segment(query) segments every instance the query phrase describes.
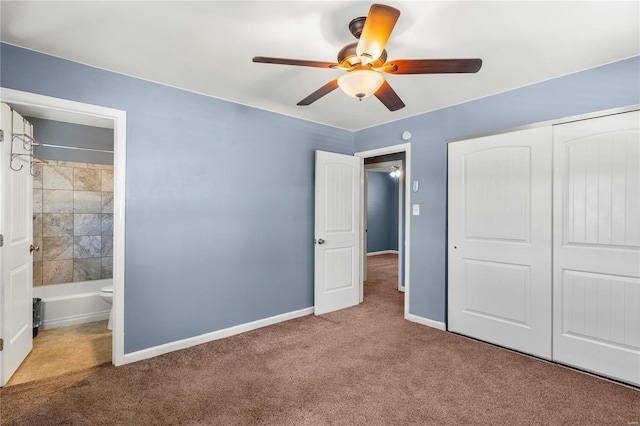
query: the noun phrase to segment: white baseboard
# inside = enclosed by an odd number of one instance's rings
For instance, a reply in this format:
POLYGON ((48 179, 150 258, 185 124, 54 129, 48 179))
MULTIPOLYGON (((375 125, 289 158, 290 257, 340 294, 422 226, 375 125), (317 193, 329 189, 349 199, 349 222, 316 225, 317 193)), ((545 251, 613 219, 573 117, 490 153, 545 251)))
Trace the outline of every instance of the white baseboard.
POLYGON ((388 254, 399 254, 399 251, 397 250, 385 250, 381 251, 373 252, 369 252, 368 251, 367 256, 372 256, 388 254))
POLYGON ((434 328, 441 330, 446 331, 446 325, 444 322, 436 321, 408 313, 405 317, 406 320, 434 328))
POLYGON ((212 341, 228 337, 253 330, 307 315, 314 313, 314 308, 311 307, 282 314, 243 324, 185 339, 160 345, 130 353, 124 355, 124 364, 132 363, 157 356, 167 353, 187 348, 212 341))

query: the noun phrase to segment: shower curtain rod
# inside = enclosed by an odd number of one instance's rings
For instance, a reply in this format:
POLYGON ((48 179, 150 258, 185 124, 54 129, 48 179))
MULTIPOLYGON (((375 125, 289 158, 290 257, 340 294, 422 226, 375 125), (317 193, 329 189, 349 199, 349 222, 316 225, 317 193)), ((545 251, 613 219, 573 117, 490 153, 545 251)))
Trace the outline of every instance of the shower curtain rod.
POLYGON ((94 148, 81 147, 69 146, 60 145, 44 143, 41 143, 41 146, 45 147, 58 148, 66 149, 79 150, 108 153, 113 154, 114 152, 113 150, 109 150, 94 148))

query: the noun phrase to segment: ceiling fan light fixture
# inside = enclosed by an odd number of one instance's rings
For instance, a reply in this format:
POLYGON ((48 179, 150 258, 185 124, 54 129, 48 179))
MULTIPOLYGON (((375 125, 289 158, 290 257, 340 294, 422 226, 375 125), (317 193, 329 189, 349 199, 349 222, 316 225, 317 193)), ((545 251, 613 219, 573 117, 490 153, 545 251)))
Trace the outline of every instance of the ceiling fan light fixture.
POLYGON ((482 60, 478 58, 474 59, 403 59, 387 62, 386 44, 400 15, 400 10, 381 4, 372 4, 367 16, 354 19, 349 23, 349 30, 359 40, 343 47, 338 53, 336 63, 296 59, 255 56, 253 62, 321 68, 340 69, 347 71, 342 75, 330 81, 296 104, 300 106, 307 106, 340 87, 346 94, 360 100, 373 94, 389 111, 396 111, 406 106, 381 73, 398 74, 434 74, 457 73, 475 73, 482 67, 482 60))
POLYGON ((363 99, 373 94, 381 87, 385 80, 382 74, 378 72, 370 70, 357 70, 355 71, 348 72, 338 77, 338 86, 348 95, 358 99, 363 99))

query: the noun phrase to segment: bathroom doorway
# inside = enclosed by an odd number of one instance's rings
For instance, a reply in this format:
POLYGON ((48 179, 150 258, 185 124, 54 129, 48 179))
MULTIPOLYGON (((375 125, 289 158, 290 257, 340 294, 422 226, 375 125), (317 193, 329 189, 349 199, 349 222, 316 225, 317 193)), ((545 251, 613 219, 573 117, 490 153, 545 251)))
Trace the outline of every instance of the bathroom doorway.
MULTIPOLYGON (((124 300, 124 211, 126 120, 126 112, 7 89, 1 89, 2 100, 24 116, 64 123, 112 129, 113 151, 112 181, 113 185, 112 195, 113 216, 106 221, 107 227, 113 227, 112 240, 105 236, 104 243, 99 245, 100 250, 106 249, 112 256, 101 256, 97 259, 101 264, 98 273, 104 273, 112 264, 113 294, 113 332, 108 332, 109 348, 108 359, 115 365, 124 364, 124 320, 123 316, 124 300)), ((66 331, 72 335, 81 336, 94 335, 103 342, 98 345, 105 347, 106 319, 101 322, 88 327, 83 324, 70 324, 66 331)), ((98 236, 77 237, 84 249, 97 249, 98 236)), ((108 167, 101 168, 94 167, 78 174, 102 178, 103 170, 108 170, 108 167)), ((48 333, 60 332, 63 328, 40 331, 41 343, 48 333)), ((83 218, 76 228, 91 227, 91 223, 86 221, 92 213, 83 218)), ((95 264, 93 271, 89 268, 75 273, 89 275, 96 273, 95 264)), ((74 164, 55 164, 67 169, 74 164)), ((105 354, 98 356, 98 362, 104 362, 105 354)), ((3 384, 8 381, 8 377, 1 377, 3 384)), ((6 324, 4 316, 0 322, 6 324)), ((89 291, 96 295, 94 288, 89 291)), ((59 336, 51 340, 60 340, 59 336)), ((72 284, 61 284, 62 287, 72 284)), ((100 222, 102 232, 103 221, 100 222)), ((84 318, 90 322, 92 318, 84 318)), ((91 284, 91 278, 86 282, 91 284)))

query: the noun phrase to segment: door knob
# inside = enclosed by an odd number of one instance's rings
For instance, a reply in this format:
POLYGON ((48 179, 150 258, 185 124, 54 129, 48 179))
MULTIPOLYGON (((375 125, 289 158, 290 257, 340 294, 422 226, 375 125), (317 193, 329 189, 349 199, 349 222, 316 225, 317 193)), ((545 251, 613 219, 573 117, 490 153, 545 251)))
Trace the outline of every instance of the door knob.
POLYGON ((320 244, 324 244, 325 242, 326 241, 322 239, 318 239, 317 243, 320 244))
POLYGON ((39 251, 40 247, 37 245, 32 245, 34 244, 30 245, 30 252, 37 251, 35 252, 39 251))

